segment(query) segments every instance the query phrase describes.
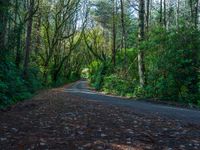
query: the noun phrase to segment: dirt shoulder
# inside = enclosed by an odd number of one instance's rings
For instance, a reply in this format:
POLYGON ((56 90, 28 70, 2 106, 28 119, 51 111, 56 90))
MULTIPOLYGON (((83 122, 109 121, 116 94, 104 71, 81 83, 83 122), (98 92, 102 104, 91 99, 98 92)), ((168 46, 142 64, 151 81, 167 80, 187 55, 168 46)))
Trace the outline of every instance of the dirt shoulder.
POLYGON ((1 112, 0 119, 0 150, 23 149, 30 149, 75 150, 86 150, 90 149, 109 150, 144 149, 200 149, 200 126, 191 124, 183 125, 179 122, 174 120, 169 120, 163 119, 157 116, 137 114, 133 109, 117 106, 108 105, 73 96, 63 92, 65 87, 44 91, 40 93, 32 99, 24 102, 19 103, 11 108, 9 111, 1 112))

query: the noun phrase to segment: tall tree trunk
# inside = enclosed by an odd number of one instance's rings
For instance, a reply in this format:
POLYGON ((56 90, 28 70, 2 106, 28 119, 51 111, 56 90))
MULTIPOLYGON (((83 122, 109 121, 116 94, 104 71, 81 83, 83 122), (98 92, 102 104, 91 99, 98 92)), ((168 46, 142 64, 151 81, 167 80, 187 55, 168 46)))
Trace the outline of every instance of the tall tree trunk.
POLYGON ((125 27, 124 12, 124 1, 122 0, 120 0, 121 6, 121 19, 122 33, 122 49, 124 49, 124 65, 126 69, 127 58, 126 43, 126 34, 125 27))
POLYGON ((195 7, 194 5, 195 12, 194 19, 195 29, 197 29, 198 25, 198 14, 199 4, 199 0, 196 0, 195 3, 195 7))
POLYGON ((112 26, 113 30, 112 28, 113 32, 112 30, 113 34, 112 32, 113 36, 112 34, 113 38, 112 53, 112 60, 114 67, 116 64, 116 15, 115 10, 116 12, 115 7, 115 0, 112 0, 113 4, 113 15, 112 13, 113 17, 112 15, 113 19, 113 23, 112 21, 113 27, 112 26))
POLYGON ((194 18, 193 5, 193 0, 189 0, 190 10, 191 20, 192 26, 194 22, 194 18))
POLYGON ((160 0, 160 21, 159 19, 161 26, 163 22, 162 23, 163 19, 163 0, 160 0))
POLYGON ((189 0, 190 9, 191 17, 191 22, 194 28, 197 29, 198 21, 198 10, 199 0, 189 0))
POLYGON ((163 21, 165 29, 167 28, 167 21, 166 16, 167 18, 166 11, 166 0, 164 0, 164 16, 163 21))
POLYGON ((19 68, 21 60, 21 49, 20 51, 21 47, 21 40, 22 28, 20 24, 17 30, 17 38, 16 45, 17 43, 16 50, 16 54, 15 63, 17 67, 18 68, 19 68))
POLYGON ((152 19, 152 1, 154 0, 149 0, 149 19, 148 23, 149 21, 149 27, 151 25, 152 19))
POLYGON ((40 13, 37 19, 36 30, 36 37, 35 50, 36 55, 39 51, 41 42, 40 40, 40 36, 41 24, 41 15, 40 13))
POLYGON ((28 73, 29 57, 30 53, 31 41, 32 25, 33 19, 33 14, 34 4, 34 0, 30 0, 29 11, 29 18, 27 26, 27 33, 26 38, 25 53, 24 63, 23 70, 23 77, 26 78, 28 77, 28 73))
MULTIPOLYGON (((144 41, 145 33, 145 23, 144 25, 145 19, 145 4, 144 0, 140 0, 139 3, 139 32, 138 36, 139 40, 140 43, 144 41)), ((141 49, 139 49, 138 58, 138 70, 140 82, 140 86, 143 87, 145 86, 145 71, 144 56, 144 51, 141 49)))
POLYGON ((177 0, 177 4, 175 5, 177 5, 176 18, 176 24, 178 30, 179 28, 179 20, 180 6, 180 0, 177 0))
POLYGON ((21 56, 20 48, 21 44, 21 38, 22 30, 23 26, 22 28, 22 23, 18 23, 20 24, 16 23, 18 22, 18 16, 19 4, 18 0, 15 0, 15 25, 14 29, 16 38, 15 40, 16 46, 16 50, 15 63, 17 68, 19 68, 20 64, 21 56))
POLYGON ((146 5, 146 29, 147 33, 149 29, 149 25, 150 13, 150 0, 147 0, 146 5))
POLYGON ((2 59, 4 55, 2 54, 4 53, 6 48, 5 44, 6 40, 5 38, 6 34, 7 21, 8 13, 9 0, 0 0, 0 7, 1 5, 0 10, 0 60, 2 59))

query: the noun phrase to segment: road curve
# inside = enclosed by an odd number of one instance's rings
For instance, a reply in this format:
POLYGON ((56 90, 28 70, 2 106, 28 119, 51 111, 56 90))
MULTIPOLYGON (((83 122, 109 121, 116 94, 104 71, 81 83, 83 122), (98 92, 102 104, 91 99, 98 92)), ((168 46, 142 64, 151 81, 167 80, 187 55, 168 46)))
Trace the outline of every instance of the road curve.
POLYGON ((129 100, 122 98, 104 95, 104 94, 92 91, 88 89, 87 85, 87 81, 78 81, 64 91, 74 96, 78 96, 83 98, 86 99, 105 103, 111 105, 117 105, 123 107, 128 107, 134 109, 136 113, 146 114, 159 115, 159 116, 171 119, 179 120, 183 122, 184 123, 200 124, 200 111, 196 110, 181 108, 169 106, 158 104, 154 104, 149 102, 145 102, 136 100, 129 100))

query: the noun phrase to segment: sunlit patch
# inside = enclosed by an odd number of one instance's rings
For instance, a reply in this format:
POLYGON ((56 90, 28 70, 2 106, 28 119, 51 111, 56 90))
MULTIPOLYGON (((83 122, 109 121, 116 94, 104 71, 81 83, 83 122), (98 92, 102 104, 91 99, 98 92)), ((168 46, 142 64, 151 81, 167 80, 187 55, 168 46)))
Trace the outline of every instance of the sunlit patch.
POLYGON ((89 78, 89 70, 90 72, 89 68, 84 68, 81 72, 81 77, 86 79, 89 78))

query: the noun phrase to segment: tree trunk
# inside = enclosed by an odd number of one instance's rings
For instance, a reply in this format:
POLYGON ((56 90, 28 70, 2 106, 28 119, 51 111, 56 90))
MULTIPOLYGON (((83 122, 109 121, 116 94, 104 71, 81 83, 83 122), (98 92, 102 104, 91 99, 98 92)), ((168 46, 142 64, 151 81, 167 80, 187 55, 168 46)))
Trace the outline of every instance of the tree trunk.
POLYGON ((194 20, 195 28, 196 30, 198 26, 198 14, 199 4, 199 0, 196 0, 195 4, 194 8, 195 6, 195 15, 194 18, 195 16, 194 20))
POLYGON ((113 39, 112 54, 112 60, 114 67, 116 64, 116 19, 115 14, 116 16, 115 10, 116 12, 115 7, 115 0, 111 1, 113 2, 113 15, 112 13, 113 17, 112 15, 113 19, 113 31, 112 35, 113 33, 112 37, 113 35, 113 39))
POLYGON ((147 0, 146 5, 146 29, 147 33, 149 29, 149 25, 150 11, 150 0, 147 0))
POLYGON ((163 14, 163 9, 162 4, 163 6, 163 0, 160 0, 160 23, 162 26, 163 14))
MULTIPOLYGON (((149 26, 151 25, 152 19, 152 1, 154 0, 149 0, 149 7, 148 5, 149 9, 148 7, 149 11, 149 17, 148 20, 149 18, 148 22, 149 26)), ((149 28, 149 27, 148 26, 148 28, 149 28)))
POLYGON ((21 49, 20 51, 21 45, 21 40, 22 28, 20 24, 17 30, 17 39, 16 54, 15 63, 17 67, 18 68, 19 68, 21 60, 21 49))
POLYGON ((34 4, 34 0, 30 0, 29 11, 29 18, 27 26, 27 33, 26 38, 25 53, 24 63, 23 70, 23 77, 26 78, 28 77, 28 73, 29 57, 30 53, 31 41, 32 25, 33 19, 33 14, 34 4))
POLYGON ((164 0, 164 16, 163 21, 165 29, 167 28, 167 23, 166 16, 167 18, 166 13, 166 0, 164 0))
POLYGON ((41 23, 41 15, 40 13, 37 19, 36 30, 36 38, 35 49, 35 53, 38 54, 40 48, 41 40, 40 42, 40 37, 41 23))
POLYGON ((198 23, 198 10, 199 0, 189 0, 190 9, 191 19, 191 23, 195 29, 197 29, 198 23))
POLYGON ((126 69, 127 58, 126 45, 126 34, 125 27, 124 12, 124 4, 123 0, 120 0, 121 6, 121 19, 122 33, 122 49, 124 49, 124 65, 126 69))
POLYGON ((177 0, 177 6, 176 19, 176 24, 178 30, 179 28, 179 20, 180 6, 180 0, 177 0))
MULTIPOLYGON (((145 4, 144 0, 140 0, 139 3, 139 36, 138 34, 139 42, 142 43, 144 41, 145 33, 144 31, 145 27, 144 23, 145 19, 145 4)), ((138 69, 140 84, 141 87, 144 87, 145 85, 145 72, 144 57, 144 51, 141 49, 139 49, 138 58, 138 69)))
POLYGON ((4 52, 6 48, 5 45, 5 43, 6 39, 5 41, 6 32, 7 22, 8 8, 9 4, 9 0, 0 0, 0 7, 1 5, 0 10, 0 59, 3 58, 3 52, 4 52))

